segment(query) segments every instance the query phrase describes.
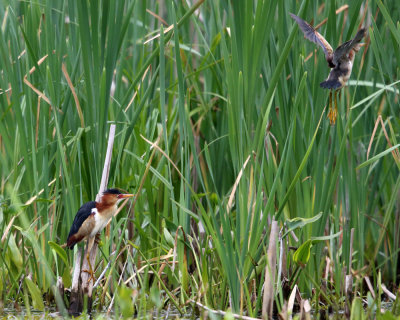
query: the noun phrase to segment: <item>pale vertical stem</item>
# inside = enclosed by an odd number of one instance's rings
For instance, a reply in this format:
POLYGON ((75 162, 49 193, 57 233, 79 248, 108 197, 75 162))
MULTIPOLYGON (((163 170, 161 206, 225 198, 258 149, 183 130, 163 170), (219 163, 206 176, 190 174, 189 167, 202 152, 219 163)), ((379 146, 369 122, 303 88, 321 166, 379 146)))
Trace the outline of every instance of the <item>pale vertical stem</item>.
POLYGON ((276 254, 276 241, 279 232, 278 225, 277 221, 272 220, 271 229, 269 240, 269 244, 267 254, 267 263, 265 271, 264 291, 263 300, 262 311, 262 315, 263 319, 268 319, 272 318, 274 295, 275 273, 277 259, 276 254))
POLYGON ((116 127, 113 123, 110 127, 110 129, 108 143, 105 161, 103 169, 102 177, 99 189, 99 191, 96 197, 96 201, 99 201, 102 194, 106 189, 107 187, 109 175, 110 167, 111 163, 112 151, 115 135, 115 129, 116 127))
MULTIPOLYGON (((87 284, 88 274, 84 272, 81 273, 80 265, 81 267, 82 253, 79 249, 74 259, 74 267, 72 284, 71 289, 70 307, 69 310, 70 313, 80 313, 83 308, 82 293, 87 294, 89 299, 91 299, 93 286, 93 281, 87 284), (79 288, 79 281, 81 278, 81 285, 79 288)), ((99 191, 96 198, 97 202, 100 198, 102 193, 107 187, 110 167, 113 144, 115 136, 115 125, 111 125, 109 133, 108 144, 104 166, 99 191)), ((97 243, 95 243, 90 253, 90 261, 92 266, 95 267, 95 263, 97 252, 97 243)), ((85 270, 89 270, 88 262, 86 258, 87 254, 87 247, 83 256, 82 269, 85 270)))
MULTIPOLYGON (((106 190, 108 182, 111 161, 113 144, 114 143, 115 131, 116 126, 113 123, 110 127, 108 142, 107 150, 103 170, 99 191, 96 197, 96 201, 99 201, 103 192, 106 190)), ((81 273, 82 285, 83 292, 88 294, 88 296, 90 299, 92 295, 93 285, 93 281, 88 282, 89 274, 85 272, 81 273)), ((95 261, 96 259, 98 246, 96 242, 95 242, 91 250, 90 255, 90 262, 93 268, 95 268, 95 261)), ((87 271, 89 268, 88 262, 86 258, 87 254, 86 250, 82 268, 87 271)))
POLYGON ((80 298, 81 296, 79 290, 79 286, 80 270, 81 262, 82 250, 78 249, 76 254, 74 258, 74 267, 72 281, 71 290, 70 303, 68 311, 71 314, 77 314, 81 312, 82 308, 82 302, 80 298))
POLYGON ((73 273, 71 290, 73 291, 77 291, 79 286, 79 278, 81 261, 82 251, 78 249, 74 259, 75 261, 74 269, 73 273))

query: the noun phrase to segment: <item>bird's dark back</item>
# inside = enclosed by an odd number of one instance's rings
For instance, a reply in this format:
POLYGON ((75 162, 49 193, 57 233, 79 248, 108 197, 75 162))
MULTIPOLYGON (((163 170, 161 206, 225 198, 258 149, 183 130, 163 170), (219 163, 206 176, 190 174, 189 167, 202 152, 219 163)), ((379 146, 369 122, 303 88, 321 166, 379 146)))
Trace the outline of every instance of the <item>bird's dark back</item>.
MULTIPOLYGON (((73 222, 67 239, 67 244, 70 238, 70 237, 77 233, 79 229, 82 225, 85 220, 89 217, 92 212, 92 208, 96 208, 96 203, 95 201, 91 201, 82 205, 76 214, 76 215, 73 222)), ((74 243, 69 246, 68 247, 72 249, 75 244, 76 243, 74 243)))

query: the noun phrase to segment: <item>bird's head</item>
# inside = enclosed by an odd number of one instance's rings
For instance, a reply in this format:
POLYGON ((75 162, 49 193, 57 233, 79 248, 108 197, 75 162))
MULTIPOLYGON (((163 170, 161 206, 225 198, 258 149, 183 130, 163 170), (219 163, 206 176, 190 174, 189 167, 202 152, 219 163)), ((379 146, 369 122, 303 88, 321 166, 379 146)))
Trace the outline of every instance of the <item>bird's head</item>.
POLYGON ((134 196, 134 194, 126 194, 122 193, 119 189, 112 188, 114 189, 108 189, 103 192, 100 202, 106 205, 111 206, 117 204, 121 201, 126 198, 129 198, 134 196))
POLYGON ((331 54, 327 56, 326 59, 330 68, 335 68, 336 66, 333 62, 333 55, 331 54))

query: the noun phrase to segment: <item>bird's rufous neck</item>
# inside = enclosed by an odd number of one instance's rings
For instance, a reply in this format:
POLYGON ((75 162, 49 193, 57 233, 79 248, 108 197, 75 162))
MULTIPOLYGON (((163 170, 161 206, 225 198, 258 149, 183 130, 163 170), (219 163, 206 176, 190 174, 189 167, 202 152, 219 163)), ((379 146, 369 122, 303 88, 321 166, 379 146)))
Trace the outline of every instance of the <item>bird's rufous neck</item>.
POLYGON ((103 216, 112 217, 117 210, 118 208, 116 204, 117 203, 111 204, 100 202, 98 203, 96 203, 96 208, 98 213, 103 216))

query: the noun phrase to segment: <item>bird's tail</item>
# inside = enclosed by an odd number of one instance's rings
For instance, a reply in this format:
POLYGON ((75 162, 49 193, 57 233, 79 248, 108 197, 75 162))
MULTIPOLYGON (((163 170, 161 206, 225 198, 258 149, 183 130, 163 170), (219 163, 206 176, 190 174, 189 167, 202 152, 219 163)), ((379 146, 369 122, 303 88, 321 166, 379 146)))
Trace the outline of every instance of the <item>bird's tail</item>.
POLYGON ((66 246, 70 249, 74 249, 72 248, 74 247, 76 243, 80 242, 83 238, 84 237, 79 237, 75 234, 73 235, 69 237, 68 237, 66 246))
POLYGON ((325 89, 338 89, 343 86, 342 85, 338 80, 327 80, 320 83, 320 86, 325 89))

